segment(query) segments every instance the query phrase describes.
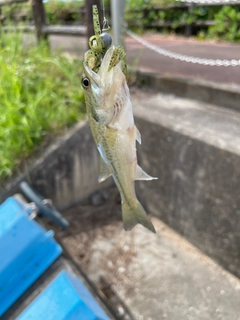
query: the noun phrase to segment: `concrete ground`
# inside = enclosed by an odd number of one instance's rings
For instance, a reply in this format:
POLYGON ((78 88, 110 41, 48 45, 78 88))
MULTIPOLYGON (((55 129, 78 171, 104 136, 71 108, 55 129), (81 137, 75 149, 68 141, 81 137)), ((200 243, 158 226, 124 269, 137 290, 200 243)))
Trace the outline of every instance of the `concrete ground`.
MULTIPOLYGON (((163 74, 167 74, 214 81, 219 82, 240 84, 240 66, 231 67, 217 66, 207 66, 196 64, 183 62, 163 56, 144 47, 134 39, 126 36, 125 41, 125 47, 127 54, 127 61, 129 66, 134 66, 143 71, 152 71, 163 74)), ((227 43, 210 42, 210 41, 202 42, 191 39, 181 38, 169 36, 165 36, 161 35, 149 35, 143 36, 143 38, 153 44, 174 52, 186 55, 203 58, 214 59, 225 59, 229 60, 236 59, 240 59, 240 45, 227 43)), ((69 53, 82 59, 87 47, 87 39, 79 37, 51 36, 50 38, 51 44, 54 49, 61 47, 64 51, 69 53)))
MULTIPOLYGON (((121 217, 120 205, 116 196, 118 191, 114 188, 102 190, 98 195, 106 198, 107 193, 109 197, 106 202, 99 203, 95 207, 87 203, 75 206, 63 213, 70 222, 70 228, 63 232, 50 224, 73 259, 84 271, 90 279, 107 298, 112 307, 116 307, 116 296, 130 311, 129 315, 124 315, 124 305, 118 306, 116 310, 120 319, 151 320, 162 320, 166 319, 173 320, 240 320, 240 306, 239 302, 240 290, 240 281, 203 254, 182 237, 156 218, 150 217, 156 229, 156 234, 151 233, 140 225, 128 232, 124 232, 121 217)), ((96 203, 96 194, 92 202, 96 203)))

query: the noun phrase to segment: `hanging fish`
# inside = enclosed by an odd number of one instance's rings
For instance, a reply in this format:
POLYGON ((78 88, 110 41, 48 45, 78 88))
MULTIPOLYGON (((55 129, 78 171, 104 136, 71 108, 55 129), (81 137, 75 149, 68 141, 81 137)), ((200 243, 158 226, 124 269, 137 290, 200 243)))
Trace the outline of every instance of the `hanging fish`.
POLYGON ((129 90, 126 79, 126 75, 125 50, 120 46, 112 46, 111 37, 108 33, 101 33, 97 7, 93 5, 93 18, 95 35, 89 39, 89 45, 91 49, 86 52, 83 65, 82 85, 84 89, 88 117, 92 133, 99 152, 101 156, 99 182, 102 182, 112 175, 121 195, 123 222, 125 230, 129 230, 139 223, 151 231, 156 232, 154 227, 136 196, 134 182, 136 180, 149 180, 156 179, 146 174, 137 163, 136 148, 136 140, 141 144, 141 137, 139 132, 134 123, 132 107, 129 90))

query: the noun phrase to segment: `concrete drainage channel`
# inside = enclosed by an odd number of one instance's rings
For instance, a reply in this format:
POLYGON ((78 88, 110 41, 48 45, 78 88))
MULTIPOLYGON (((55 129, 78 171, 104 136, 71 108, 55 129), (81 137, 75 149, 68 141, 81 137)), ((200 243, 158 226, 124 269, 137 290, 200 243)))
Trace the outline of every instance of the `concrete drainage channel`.
POLYGON ((118 194, 111 180, 102 185, 97 183, 98 171, 98 155, 87 122, 81 122, 51 145, 33 165, 26 168, 25 173, 1 187, 1 201, 18 191, 18 185, 21 180, 26 179, 44 196, 52 199, 54 204, 70 222, 69 229, 62 231, 47 220, 41 219, 47 227, 55 230, 56 236, 73 260, 101 292, 114 309, 119 319, 127 318, 148 320, 163 319, 209 319, 240 320, 239 296, 240 292, 239 270, 240 260, 239 240, 240 220, 240 199, 238 194, 240 189, 240 120, 238 109, 240 90, 236 86, 227 89, 214 87, 202 83, 198 85, 189 80, 182 84, 187 90, 180 89, 176 82, 170 87, 158 77, 142 73, 137 75, 137 85, 144 84, 145 88, 132 87, 132 97, 137 125, 142 135, 142 145, 138 149, 138 156, 142 167, 151 175, 158 176, 159 180, 151 182, 137 183, 139 196, 151 216, 157 230, 157 235, 153 235, 139 226, 128 232, 123 231, 118 194), (170 91, 185 98, 166 94, 170 91))

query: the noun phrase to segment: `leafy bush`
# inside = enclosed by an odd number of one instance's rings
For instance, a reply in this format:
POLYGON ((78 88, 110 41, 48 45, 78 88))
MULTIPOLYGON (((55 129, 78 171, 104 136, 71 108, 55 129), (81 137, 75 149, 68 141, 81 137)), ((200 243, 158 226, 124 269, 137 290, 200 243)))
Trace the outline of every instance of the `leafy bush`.
POLYGON ((78 74, 81 70, 81 64, 68 57, 52 54, 46 44, 42 42, 39 46, 28 48, 22 44, 22 36, 16 33, 12 34, 2 34, 0 40, 0 64, 1 68, 0 77, 0 110, 1 114, 0 121, 0 178, 12 174, 12 170, 16 168, 22 159, 29 155, 42 141, 51 135, 57 133, 63 128, 72 124, 83 117, 84 111, 83 95, 78 74))
POLYGON ((155 25, 155 29, 160 30, 157 26, 159 22, 164 23, 168 22, 172 26, 168 26, 168 30, 175 30, 180 33, 184 32, 184 29, 180 27, 186 23, 190 25, 197 21, 214 21, 215 25, 210 27, 204 26, 194 27, 195 34, 200 38, 203 39, 209 38, 222 39, 230 41, 240 41, 240 32, 239 28, 240 24, 240 7, 236 6, 228 6, 224 5, 212 6, 195 6, 190 12, 187 7, 179 8, 165 8, 164 4, 170 4, 172 0, 163 0, 159 1, 149 0, 131 0, 127 7, 126 19, 130 26, 132 25, 137 26, 143 31, 149 28, 153 29, 150 25, 155 25), (162 7, 161 10, 152 8, 153 3, 158 5, 161 3, 162 7))
POLYGON ((33 18, 32 17, 32 9, 30 3, 14 3, 10 5, 6 5, 2 7, 2 15, 4 18, 4 23, 11 21, 21 22, 24 21, 28 22, 32 22, 33 18))
POLYGON ((175 2, 175 0, 128 0, 127 2, 126 0, 126 5, 127 9, 137 9, 135 8, 141 9, 139 8, 143 9, 147 7, 150 8, 153 6, 157 5, 158 6, 162 6, 172 4, 176 3, 175 2))
POLYGON ((230 6, 224 6, 214 15, 215 25, 209 28, 209 30, 207 34, 207 37, 213 38, 224 39, 230 41, 240 41, 240 28, 239 30, 240 22, 240 9, 238 6, 234 7, 230 6))
MULTIPOLYGON (((46 16, 46 22, 49 24, 62 24, 78 22, 83 18, 81 15, 81 8, 84 4, 84 0, 73 0, 69 1, 57 0, 49 0, 44 3, 45 12, 46 16)), ((13 20, 17 22, 33 22, 31 2, 28 3, 18 4, 7 5, 9 6, 3 6, 2 13, 6 20, 13 20)))
POLYGON ((84 2, 80 0, 65 1, 59 0, 49 0, 49 1, 45 3, 45 8, 47 20, 47 23, 52 24, 56 24, 73 23, 74 21, 79 23, 80 19, 80 9, 84 4, 84 2))

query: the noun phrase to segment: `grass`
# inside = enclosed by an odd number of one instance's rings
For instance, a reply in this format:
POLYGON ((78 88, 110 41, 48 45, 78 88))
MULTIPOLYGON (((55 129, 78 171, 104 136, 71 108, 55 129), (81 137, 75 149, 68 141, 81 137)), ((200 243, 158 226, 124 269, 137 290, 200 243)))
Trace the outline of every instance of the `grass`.
POLYGON ((26 48, 22 43, 22 35, 17 33, 1 34, 0 41, 0 142, 0 179, 10 175, 18 166, 21 161, 32 153, 43 141, 50 136, 60 132, 63 128, 67 127, 84 117, 84 101, 79 76, 81 72, 81 63, 73 60, 72 58, 54 54, 51 53, 46 43, 42 43, 38 46, 34 46, 26 48))

